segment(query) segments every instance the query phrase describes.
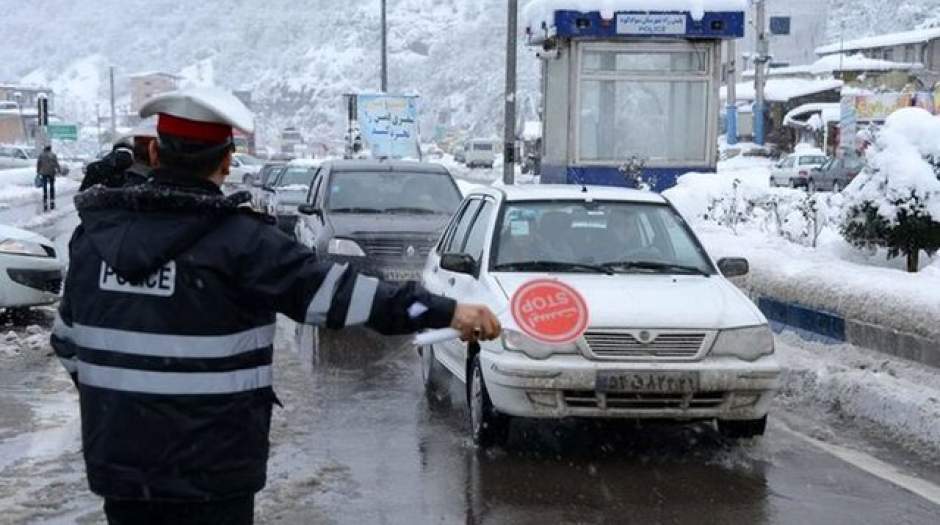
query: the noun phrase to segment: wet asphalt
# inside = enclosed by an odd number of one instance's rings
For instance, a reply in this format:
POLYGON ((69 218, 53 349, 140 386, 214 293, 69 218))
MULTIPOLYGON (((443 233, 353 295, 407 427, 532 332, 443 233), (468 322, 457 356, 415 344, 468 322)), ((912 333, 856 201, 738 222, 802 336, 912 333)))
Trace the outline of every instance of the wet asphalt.
POLYGON ((651 424, 569 421, 516 421, 506 449, 480 450, 469 439, 463 386, 452 380, 447 398, 429 401, 420 386, 418 361, 413 349, 399 340, 379 350, 360 352, 347 347, 316 364, 307 349, 281 351, 277 370, 285 409, 276 415, 272 459, 273 493, 259 496, 259 523, 392 523, 541 524, 545 523, 754 524, 940 524, 940 507, 826 454, 797 437, 785 425, 772 423, 765 438, 739 443, 723 439, 710 424, 651 424), (290 467, 297 463, 307 464, 309 480, 290 467), (284 483, 294 486, 285 499, 284 483))

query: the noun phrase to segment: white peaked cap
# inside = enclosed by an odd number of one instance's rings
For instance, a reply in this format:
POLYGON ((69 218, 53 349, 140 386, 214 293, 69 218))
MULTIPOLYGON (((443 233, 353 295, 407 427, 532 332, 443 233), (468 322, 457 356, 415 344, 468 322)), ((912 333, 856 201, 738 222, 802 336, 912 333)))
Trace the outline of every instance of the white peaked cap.
POLYGON ((230 92, 221 89, 208 87, 201 87, 175 91, 159 95, 146 102, 140 109, 140 116, 144 118, 162 114, 199 123, 226 125, 246 133, 254 133, 254 119, 250 110, 237 98, 230 92))

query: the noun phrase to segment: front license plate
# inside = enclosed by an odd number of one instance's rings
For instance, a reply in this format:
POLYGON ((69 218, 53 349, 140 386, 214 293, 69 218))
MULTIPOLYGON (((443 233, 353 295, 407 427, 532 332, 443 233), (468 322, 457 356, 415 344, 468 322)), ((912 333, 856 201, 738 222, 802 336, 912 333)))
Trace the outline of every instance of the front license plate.
POLYGON ((699 383, 698 374, 686 372, 632 372, 610 371, 599 371, 596 380, 596 389, 601 392, 654 393, 687 393, 697 391, 699 383))
POLYGON ((417 281, 421 281, 421 271, 417 270, 385 270, 383 274, 384 279, 388 281, 396 282, 417 281))

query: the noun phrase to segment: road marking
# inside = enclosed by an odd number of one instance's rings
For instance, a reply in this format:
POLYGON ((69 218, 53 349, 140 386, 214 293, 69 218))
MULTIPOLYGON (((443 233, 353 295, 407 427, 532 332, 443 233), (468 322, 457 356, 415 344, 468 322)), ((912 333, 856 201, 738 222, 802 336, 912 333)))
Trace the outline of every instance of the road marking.
POLYGON ((838 445, 824 442, 794 430, 781 423, 780 427, 796 437, 820 449, 829 454, 866 472, 923 498, 940 507, 940 486, 934 484, 921 478, 905 473, 893 466, 865 453, 838 445))

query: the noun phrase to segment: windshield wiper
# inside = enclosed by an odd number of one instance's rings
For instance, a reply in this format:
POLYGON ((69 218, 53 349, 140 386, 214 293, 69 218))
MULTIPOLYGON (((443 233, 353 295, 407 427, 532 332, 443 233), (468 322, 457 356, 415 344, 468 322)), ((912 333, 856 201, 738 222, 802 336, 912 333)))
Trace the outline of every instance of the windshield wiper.
POLYGON ((579 270, 594 273, 602 273, 608 275, 614 275, 614 272, 609 268, 602 266, 580 263, 557 261, 523 261, 517 262, 499 264, 493 267, 493 271, 535 271, 544 270, 549 271, 554 270, 558 271, 573 270, 579 270))
POLYGON ((709 278, 711 274, 695 266, 653 261, 614 261, 601 264, 602 267, 610 269, 629 269, 654 270, 667 271, 671 270, 687 274, 698 274, 709 278))
POLYGON ((440 214, 443 212, 427 208, 415 207, 392 207, 390 208, 386 208, 384 212, 391 213, 403 213, 426 214, 440 214))
POLYGON ((384 212, 380 209, 361 207, 347 207, 345 208, 334 208, 330 209, 331 212, 336 213, 343 213, 366 214, 380 214, 384 212))

